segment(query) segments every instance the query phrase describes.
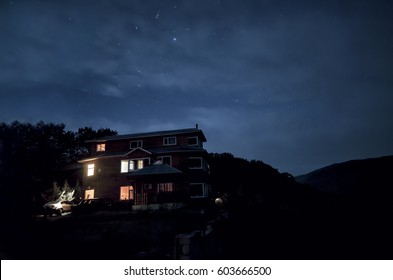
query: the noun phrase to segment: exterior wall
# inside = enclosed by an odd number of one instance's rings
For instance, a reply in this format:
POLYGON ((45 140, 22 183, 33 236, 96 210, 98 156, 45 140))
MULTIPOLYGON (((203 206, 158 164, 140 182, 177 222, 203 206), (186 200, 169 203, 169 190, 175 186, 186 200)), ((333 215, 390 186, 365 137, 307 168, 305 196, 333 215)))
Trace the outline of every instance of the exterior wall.
MULTIPOLYGON (((145 137, 126 139, 121 140, 105 141, 99 141, 91 143, 90 152, 91 150, 91 156, 95 156, 104 153, 97 151, 97 144, 105 144, 105 151, 117 152, 128 151, 132 150, 130 146, 131 141, 142 140, 143 144, 142 143, 142 148, 162 147, 167 146, 167 147, 171 146, 175 147, 176 146, 189 146, 189 138, 200 137, 195 133, 190 133, 182 135, 166 135, 149 137, 143 138, 145 137), (164 145, 164 137, 176 137, 176 145, 164 145)), ((203 147, 203 142, 199 140, 197 145, 191 145, 198 147, 203 147)))
POLYGON ((125 174, 120 173, 120 159, 115 157, 113 158, 101 159, 92 161, 85 164, 83 178, 83 187, 86 189, 94 189, 94 197, 105 197, 110 198, 114 200, 120 200, 120 186, 125 186, 130 185, 130 182, 125 174), (87 168, 88 164, 94 164, 94 175, 90 176, 87 176, 87 168))

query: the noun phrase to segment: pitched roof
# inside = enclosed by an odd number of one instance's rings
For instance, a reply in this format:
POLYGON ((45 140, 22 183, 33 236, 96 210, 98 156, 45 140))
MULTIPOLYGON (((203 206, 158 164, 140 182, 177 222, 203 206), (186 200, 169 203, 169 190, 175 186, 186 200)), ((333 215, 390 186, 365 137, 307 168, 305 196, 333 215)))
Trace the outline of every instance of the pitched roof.
POLYGON ((160 147, 155 147, 147 148, 147 150, 148 150, 154 154, 171 153, 186 152, 207 152, 205 149, 198 146, 162 146, 160 147))
POLYGON ((171 147, 173 146, 167 146, 169 147, 165 147, 141 148, 136 148, 129 151, 113 152, 106 152, 98 154, 92 157, 89 157, 78 160, 78 163, 83 163, 103 158, 114 157, 125 157, 129 155, 138 150, 144 151, 145 152, 149 154, 153 154, 158 155, 168 153, 194 152, 203 152, 207 153, 208 152, 204 149, 199 147, 181 146, 171 147))
POLYGON ((124 151, 120 152, 106 152, 98 154, 93 157, 90 157, 78 160, 78 163, 82 163, 94 160, 101 158, 116 157, 122 157, 126 156, 129 152, 129 151, 124 152, 124 151))
POLYGON ((182 171, 179 170, 167 164, 160 163, 156 163, 156 164, 151 165, 133 172, 128 176, 133 177, 138 177, 156 175, 169 175, 182 174, 182 171))
POLYGON ((193 133, 197 133, 201 135, 201 140, 205 142, 206 138, 202 130, 195 128, 187 128, 189 129, 170 130, 162 131, 148 132, 131 134, 119 135, 108 136, 96 139, 88 140, 85 142, 89 142, 110 141, 117 140, 132 139, 149 137, 162 136, 168 136, 182 134, 193 133))

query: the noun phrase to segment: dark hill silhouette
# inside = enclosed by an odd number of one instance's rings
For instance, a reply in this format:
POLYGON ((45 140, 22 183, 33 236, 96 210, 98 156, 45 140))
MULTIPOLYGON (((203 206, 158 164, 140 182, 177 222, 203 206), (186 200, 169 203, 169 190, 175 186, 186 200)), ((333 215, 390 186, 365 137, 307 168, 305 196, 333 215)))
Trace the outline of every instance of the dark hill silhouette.
POLYGON ((309 174, 303 180, 312 178, 317 182, 330 182, 331 185, 323 184, 321 188, 301 183, 287 173, 280 173, 271 166, 260 161, 248 161, 229 154, 212 154, 210 160, 212 182, 219 192, 227 194, 228 219, 220 229, 218 236, 222 239, 223 250, 222 259, 393 259, 393 232, 389 222, 393 213, 390 201, 392 196, 386 194, 390 192, 388 187, 393 185, 388 172, 392 164, 392 157, 388 157, 337 164, 309 174))
POLYGON ((295 177, 298 182, 309 185, 319 190, 327 192, 331 192, 351 197, 364 197, 376 199, 382 199, 393 194, 393 178, 392 174, 393 162, 393 156, 384 156, 384 157, 355 160, 335 164, 319 169, 307 174, 295 177))

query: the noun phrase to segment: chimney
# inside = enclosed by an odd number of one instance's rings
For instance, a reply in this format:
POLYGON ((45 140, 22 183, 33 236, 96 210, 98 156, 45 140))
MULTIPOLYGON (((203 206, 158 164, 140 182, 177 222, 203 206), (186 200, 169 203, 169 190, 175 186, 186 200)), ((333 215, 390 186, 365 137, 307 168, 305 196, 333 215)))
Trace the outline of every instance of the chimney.
POLYGON ((196 123, 196 124, 196 128, 198 131, 199 127, 198 123, 196 123))

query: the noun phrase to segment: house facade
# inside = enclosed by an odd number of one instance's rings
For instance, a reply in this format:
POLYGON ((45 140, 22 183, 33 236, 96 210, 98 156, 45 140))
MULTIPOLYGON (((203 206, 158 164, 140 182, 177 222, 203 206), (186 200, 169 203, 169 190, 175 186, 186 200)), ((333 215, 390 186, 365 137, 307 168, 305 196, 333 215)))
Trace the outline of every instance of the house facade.
POLYGON ((115 201, 129 201, 136 205, 173 202, 183 202, 189 199, 201 199, 208 197, 210 188, 208 181, 209 173, 209 167, 206 160, 208 154, 203 146, 206 141, 204 133, 196 126, 195 128, 111 136, 87 141, 90 145, 90 157, 79 161, 83 166, 82 182, 84 198, 109 198, 115 201))

